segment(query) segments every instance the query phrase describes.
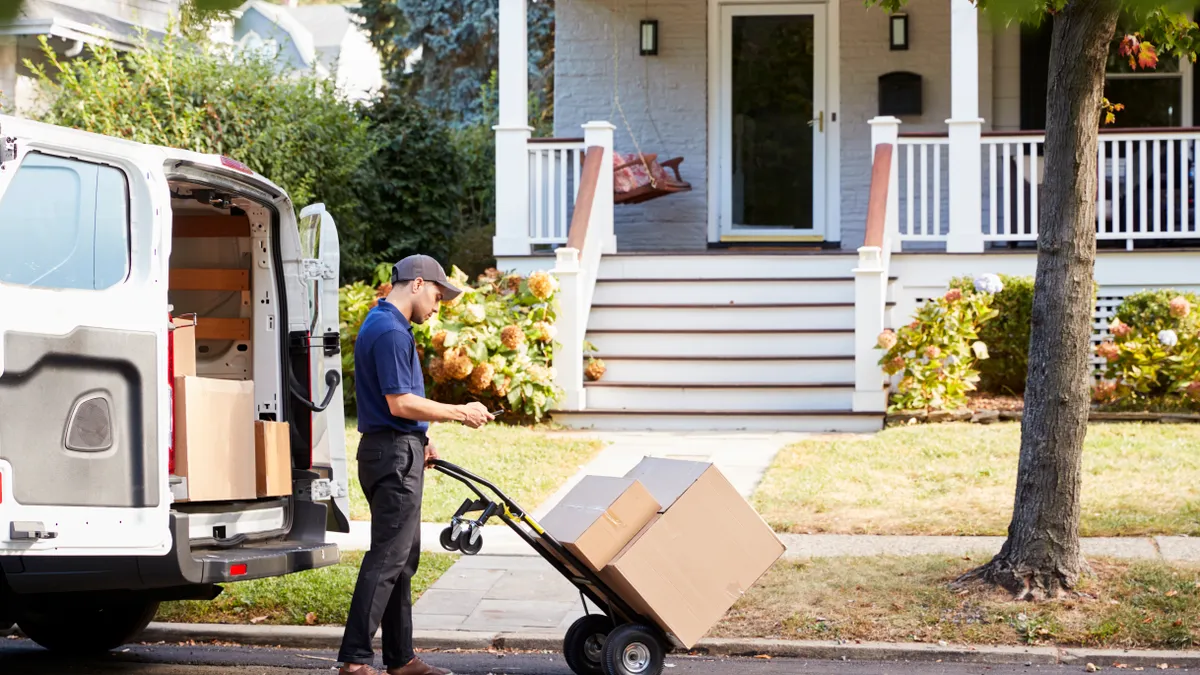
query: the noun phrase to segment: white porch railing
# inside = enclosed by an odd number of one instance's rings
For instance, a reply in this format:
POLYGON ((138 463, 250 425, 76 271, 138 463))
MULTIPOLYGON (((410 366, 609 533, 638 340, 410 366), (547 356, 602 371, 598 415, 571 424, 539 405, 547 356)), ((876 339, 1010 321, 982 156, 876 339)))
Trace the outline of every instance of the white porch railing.
POLYGON ((562 410, 582 410, 587 407, 583 385, 583 345, 602 253, 615 253, 612 155, 614 126, 604 121, 585 124, 585 139, 581 146, 585 162, 576 175, 574 196, 578 197, 578 209, 573 210, 564 237, 565 245, 557 249, 554 273, 559 281, 557 335, 553 359, 556 385, 564 391, 564 398, 557 407, 562 410))
MULTIPOLYGON (((1200 227, 1194 205, 1200 200, 1200 184, 1195 179, 1195 162, 1200 145, 1200 130, 1101 131, 1098 148, 1097 239, 1125 241, 1130 249, 1136 241, 1158 239, 1200 239, 1200 227)), ((978 225, 983 241, 996 242, 1036 241, 1041 200, 1040 188, 1044 181, 1044 133, 989 133, 980 138, 980 157, 982 165, 981 206, 978 225)), ((947 242, 952 219, 948 159, 951 139, 945 134, 913 134, 899 137, 897 145, 900 199, 896 236, 903 242, 947 242)), ((957 223, 961 227, 970 227, 970 223, 957 223)))
POLYGON ((566 242, 579 188, 582 165, 585 151, 584 138, 572 139, 530 139, 528 143, 529 185, 529 240, 531 245, 546 244, 562 244, 566 242))

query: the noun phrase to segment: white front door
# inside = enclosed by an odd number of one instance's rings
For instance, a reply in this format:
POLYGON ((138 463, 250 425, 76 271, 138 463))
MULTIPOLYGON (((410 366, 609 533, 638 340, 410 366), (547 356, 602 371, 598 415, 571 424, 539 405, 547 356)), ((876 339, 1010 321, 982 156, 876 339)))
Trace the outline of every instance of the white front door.
POLYGON ((719 145, 719 234, 720 241, 823 241, 826 236, 826 151, 830 119, 826 104, 826 8, 823 4, 728 4, 720 6, 719 53, 719 79, 715 88, 719 107, 716 134, 719 145))

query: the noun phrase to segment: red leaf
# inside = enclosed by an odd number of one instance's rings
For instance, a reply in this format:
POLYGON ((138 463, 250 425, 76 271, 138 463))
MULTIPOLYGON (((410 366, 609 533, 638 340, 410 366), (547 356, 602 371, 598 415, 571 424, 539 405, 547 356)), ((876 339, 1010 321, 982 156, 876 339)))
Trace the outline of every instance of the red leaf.
POLYGON ((1155 68, 1157 63, 1158 58, 1157 53, 1153 45, 1147 42, 1141 42, 1138 57, 1138 65, 1144 69, 1155 68))
POLYGON ((1129 57, 1136 53, 1139 45, 1139 41, 1137 37, 1133 35, 1127 35, 1123 37, 1119 46, 1119 54, 1124 57, 1129 57))

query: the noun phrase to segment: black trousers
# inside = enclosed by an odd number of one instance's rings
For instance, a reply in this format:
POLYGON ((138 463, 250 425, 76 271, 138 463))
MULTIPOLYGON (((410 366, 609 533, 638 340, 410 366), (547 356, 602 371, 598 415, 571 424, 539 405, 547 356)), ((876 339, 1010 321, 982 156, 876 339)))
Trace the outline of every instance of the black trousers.
POLYGON ((359 480, 371 510, 371 545, 362 562, 351 603, 338 660, 344 663, 373 663, 372 638, 381 626, 383 661, 387 668, 403 667, 414 657, 411 597, 411 579, 418 569, 420 553, 421 505, 423 488, 425 436, 421 435, 386 432, 363 435, 357 455, 359 480))

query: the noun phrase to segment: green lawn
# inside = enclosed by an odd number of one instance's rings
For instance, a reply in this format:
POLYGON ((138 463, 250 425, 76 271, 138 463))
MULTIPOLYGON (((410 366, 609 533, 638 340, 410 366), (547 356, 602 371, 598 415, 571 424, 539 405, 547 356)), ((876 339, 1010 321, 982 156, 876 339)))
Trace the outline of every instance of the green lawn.
MULTIPOLYGON (((491 481, 524 508, 534 510, 600 451, 602 443, 594 440, 574 438, 547 430, 492 424, 473 430, 458 424, 436 424, 431 427, 430 435, 442 458, 491 481)), ((446 522, 471 493, 461 484, 436 471, 428 470, 425 475, 422 521, 427 522, 446 522)), ((356 451, 360 437, 354 420, 348 420, 346 428, 347 457, 349 462, 351 510, 352 519, 369 521, 369 509, 357 478, 356 451)))
MULTIPOLYGON (((779 454, 754 495, 754 506, 777 531, 793 532, 928 535, 1004 535, 1011 516, 1020 441, 1020 424, 1010 423, 993 425, 943 424, 891 428, 871 437, 815 437, 789 447, 779 454)), ((1082 515, 1081 528, 1083 536, 1135 536, 1157 534, 1200 534, 1200 424, 1096 424, 1089 427, 1083 457, 1082 515)))
POLYGON ((1064 600, 1034 603, 1013 601, 1007 592, 980 588, 956 593, 947 583, 987 559, 972 560, 935 556, 893 557, 892 556, 780 561, 734 605, 723 621, 710 632, 713 637, 756 637, 817 640, 844 640, 1006 645, 1042 644, 1115 648, 1186 648, 1200 644, 1200 569, 1193 566, 1174 566, 1161 563, 1090 559, 1093 575, 1082 579, 1079 594, 1064 600))
MULTIPOLYGON (((213 601, 185 601, 162 603, 156 621, 194 623, 253 623, 295 625, 344 625, 363 552, 343 552, 339 563, 329 567, 278 577, 224 584, 224 592, 213 601)), ((412 582, 413 602, 452 565, 457 555, 437 553, 423 553, 418 571, 412 582)))

